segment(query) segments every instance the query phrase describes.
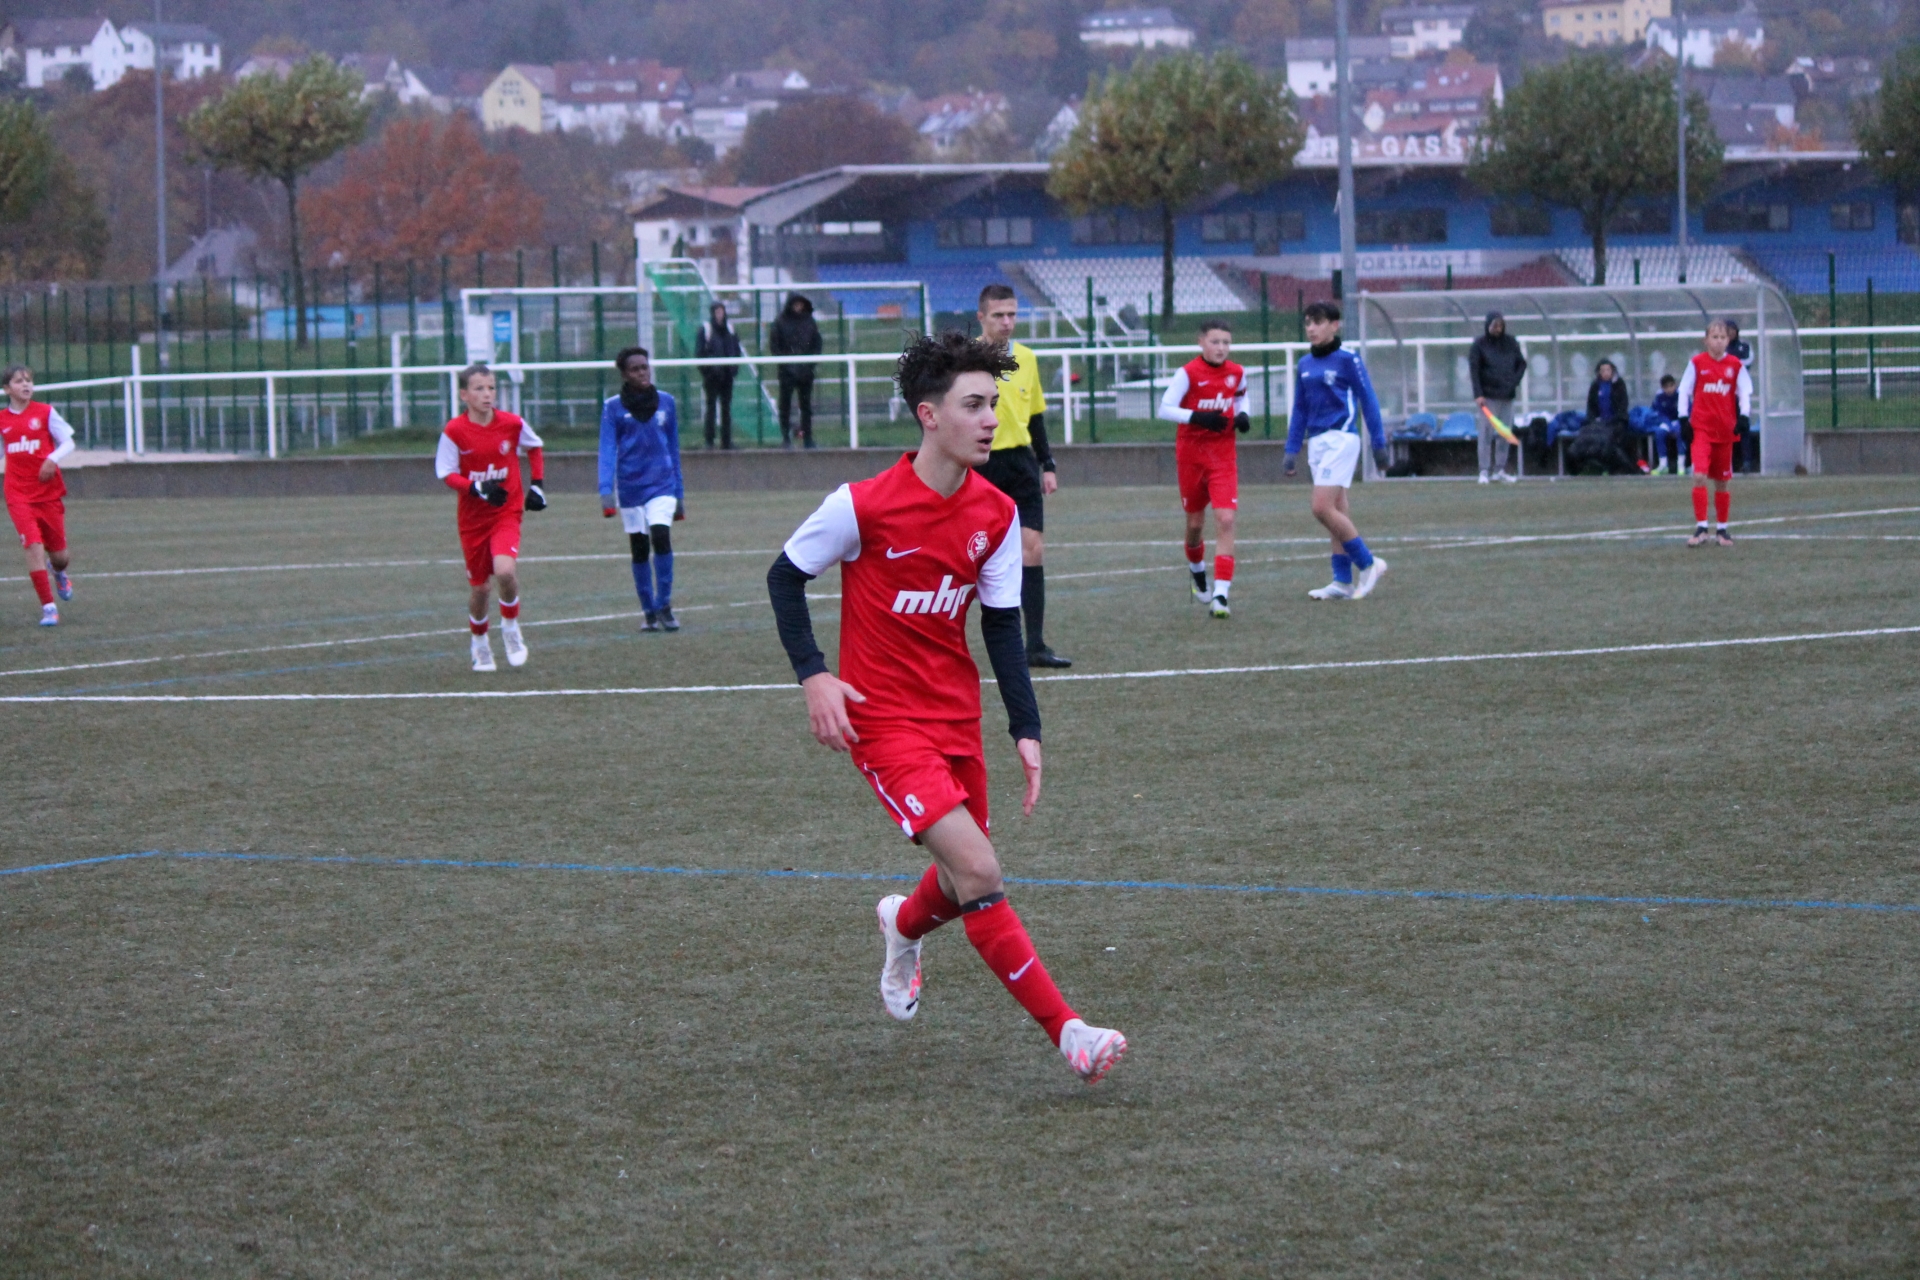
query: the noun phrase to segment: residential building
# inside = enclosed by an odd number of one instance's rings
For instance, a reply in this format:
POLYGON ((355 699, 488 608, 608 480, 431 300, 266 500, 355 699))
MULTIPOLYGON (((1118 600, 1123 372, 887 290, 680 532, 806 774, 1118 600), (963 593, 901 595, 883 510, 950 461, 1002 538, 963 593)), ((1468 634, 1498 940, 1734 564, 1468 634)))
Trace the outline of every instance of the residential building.
POLYGON ((618 142, 631 127, 658 137, 664 133, 662 110, 669 105, 684 105, 693 95, 683 70, 666 67, 653 60, 620 60, 610 57, 604 61, 563 62, 554 66, 555 84, 547 126, 564 132, 587 131, 599 142, 618 142))
MULTIPOLYGON (((1746 54, 1757 54, 1765 39, 1764 23, 1750 6, 1732 14, 1686 14, 1684 36, 1686 64, 1694 67, 1713 68, 1721 54, 1730 46, 1741 46, 1746 54)), ((1670 57, 1676 57, 1675 25, 1668 14, 1662 13, 1661 19, 1649 23, 1644 35, 1648 49, 1659 49, 1670 57)))
POLYGON ((809 93, 812 85, 800 71, 772 69, 731 73, 718 85, 704 86, 694 92, 687 104, 686 131, 713 147, 716 157, 723 156, 742 143, 748 123, 755 116, 775 110, 785 101, 809 93))
POLYGON ((406 107, 424 107, 444 113, 452 109, 450 98, 444 92, 436 93, 419 72, 405 66, 394 55, 374 52, 344 55, 337 64, 343 69, 357 73, 363 78, 362 98, 371 98, 382 93, 390 94, 399 105, 406 107))
POLYGON ((729 284, 748 278, 750 264, 742 247, 749 244, 750 232, 741 210, 749 201, 766 192, 766 187, 711 187, 690 185, 666 185, 632 208, 635 242, 643 263, 679 257, 701 261, 703 272, 712 283, 729 284))
POLYGON ((162 279, 169 283, 187 281, 199 277, 226 279, 252 274, 257 269, 258 237, 252 229, 241 223, 213 229, 195 238, 189 247, 163 273, 162 279))
POLYGON ((530 133, 541 133, 545 127, 545 105, 555 91, 556 83, 552 67, 516 63, 510 64, 494 77, 480 96, 478 109, 483 128, 490 133, 517 128, 530 133))
POLYGON ((1145 48, 1163 47, 1185 49, 1193 45, 1194 29, 1182 24, 1168 8, 1103 9, 1083 17, 1080 23, 1079 38, 1083 44, 1096 47, 1145 48))
POLYGON ((946 158, 964 150, 970 141, 983 141, 1008 129, 1009 101, 1003 94, 970 92, 950 94, 923 101, 921 105, 926 112, 916 130, 923 143, 935 157, 946 158))
MULTIPOLYGON (((1288 86, 1296 98, 1304 101, 1314 97, 1334 94, 1336 90, 1335 43, 1334 39, 1303 38, 1286 40, 1287 78, 1288 86)), ((1393 59, 1393 44, 1390 37, 1353 37, 1348 40, 1350 69, 1356 85, 1362 82, 1363 69, 1370 65, 1390 64, 1393 59)))
POLYGON ((1384 9, 1380 15, 1381 33, 1389 39, 1393 57, 1409 59, 1437 53, 1443 54, 1462 43, 1467 27, 1477 10, 1474 4, 1432 4, 1384 9))
POLYGON ((128 47, 112 21, 98 17, 81 19, 28 19, 10 27, 12 42, 18 53, 23 84, 32 90, 60 84, 71 68, 85 68, 96 91, 117 84, 128 68, 128 47))
POLYGON ((1670 18, 1672 11, 1672 0, 1543 0, 1540 9, 1543 34, 1580 47, 1589 47, 1637 43, 1647 35, 1649 23, 1658 18, 1670 18))
POLYGON ((1081 100, 1075 97, 1062 105, 1032 145, 1036 159, 1046 161, 1065 146, 1079 123, 1081 100))
POLYGON ((234 72, 234 79, 242 80, 261 75, 269 75, 283 79, 290 73, 295 63, 294 59, 286 55, 256 53, 248 56, 234 72))
POLYGON ((159 56, 172 79, 189 80, 220 72, 222 68, 222 50, 218 35, 210 28, 197 24, 155 23, 138 21, 122 27, 120 33, 127 50, 125 66, 129 69, 151 70, 155 64, 155 48, 159 48, 159 56))

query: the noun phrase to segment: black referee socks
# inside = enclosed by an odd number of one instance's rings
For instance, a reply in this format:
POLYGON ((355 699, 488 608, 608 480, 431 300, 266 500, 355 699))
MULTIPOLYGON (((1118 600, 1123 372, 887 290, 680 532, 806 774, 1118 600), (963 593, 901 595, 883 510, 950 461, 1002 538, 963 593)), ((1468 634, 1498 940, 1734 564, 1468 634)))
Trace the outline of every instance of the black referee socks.
POLYGON ((1023 566, 1022 589, 1022 606, 1026 627, 1026 646, 1029 653, 1038 652, 1046 647, 1044 639, 1045 591, 1044 566, 1040 565, 1023 566))

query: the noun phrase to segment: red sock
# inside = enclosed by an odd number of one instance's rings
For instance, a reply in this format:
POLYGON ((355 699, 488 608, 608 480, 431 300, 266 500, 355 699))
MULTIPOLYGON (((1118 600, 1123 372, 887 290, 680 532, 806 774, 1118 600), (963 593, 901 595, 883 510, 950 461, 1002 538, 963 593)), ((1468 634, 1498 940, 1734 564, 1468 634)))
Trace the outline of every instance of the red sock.
POLYGON ((1233 579, 1234 565, 1234 557, 1225 555, 1216 555, 1214 562, 1214 578, 1216 582, 1229 582, 1233 579))
POLYGON ((1184 549, 1191 572, 1201 572, 1204 558, 1204 543, 1197 545, 1186 545, 1184 549))
POLYGON ((1715 509, 1718 522, 1722 525, 1726 524, 1729 516, 1731 494, 1727 491, 1721 491, 1714 494, 1715 509))
POLYGON ((1707 522, 1708 514, 1708 490, 1703 486, 1696 486, 1692 491, 1692 501, 1696 524, 1703 525, 1707 522))
POLYGON ((475 619, 470 617, 469 622, 471 634, 475 636, 484 636, 488 633, 489 623, 486 618, 475 619))
POLYGON ((1007 989, 1058 1046, 1062 1025, 1075 1016, 1041 963, 1020 920, 1009 902, 1003 899, 990 907, 963 916, 968 939, 1007 989))
POLYGON ((52 604, 55 599, 49 572, 44 570, 30 572, 31 581, 42 605, 52 604))
POLYGON ((939 882, 937 866, 930 865, 917 887, 901 906, 896 918, 896 926, 902 935, 911 941, 921 938, 942 924, 960 916, 960 907, 946 895, 939 882))
POLYGON ((513 602, 502 601, 500 605, 500 613, 503 620, 517 620, 520 612, 520 601, 516 598, 513 602))

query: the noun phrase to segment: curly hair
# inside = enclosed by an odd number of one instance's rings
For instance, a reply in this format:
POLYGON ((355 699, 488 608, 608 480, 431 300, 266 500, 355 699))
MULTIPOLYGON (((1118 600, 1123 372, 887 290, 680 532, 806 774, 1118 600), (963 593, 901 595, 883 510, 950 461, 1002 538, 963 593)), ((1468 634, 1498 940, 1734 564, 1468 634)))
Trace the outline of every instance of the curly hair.
POLYGON ((917 335, 907 344, 896 365, 895 382, 902 400, 911 411, 920 404, 940 401, 952 387, 957 377, 963 373, 984 372, 997 379, 1012 374, 1017 366, 1010 347, 1003 348, 957 331, 948 331, 935 336, 917 335))

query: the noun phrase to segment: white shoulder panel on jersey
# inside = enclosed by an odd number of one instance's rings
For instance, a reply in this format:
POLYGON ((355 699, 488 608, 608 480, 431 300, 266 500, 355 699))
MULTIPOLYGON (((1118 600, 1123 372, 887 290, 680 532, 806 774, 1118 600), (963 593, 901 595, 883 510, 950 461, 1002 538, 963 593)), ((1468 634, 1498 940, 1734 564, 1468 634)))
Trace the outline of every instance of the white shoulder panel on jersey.
POLYGON ((860 534, 849 485, 843 484, 826 498, 787 541, 783 549, 789 560, 804 573, 816 577, 835 563, 857 559, 861 551, 860 534))
POLYGON ((450 436, 443 431, 436 448, 436 475, 443 480, 459 470, 459 448, 450 436))
POLYGON ((1183 366, 1171 378, 1155 414, 1159 419, 1183 424, 1191 422, 1191 411, 1181 407, 1190 386, 1190 379, 1183 366))
POLYGON ((48 423, 48 432, 55 442, 55 447, 47 460, 59 463, 75 451, 76 445, 73 431, 57 408, 49 406, 48 423))
POLYGON ((978 578, 977 595, 983 607, 1002 608, 1018 608, 1021 604, 1023 577, 1022 537, 1019 519, 1016 513, 1005 536, 981 567, 978 578))
POLYGON ((541 437, 537 435, 523 419, 517 447, 522 450, 527 450, 544 447, 541 437))

